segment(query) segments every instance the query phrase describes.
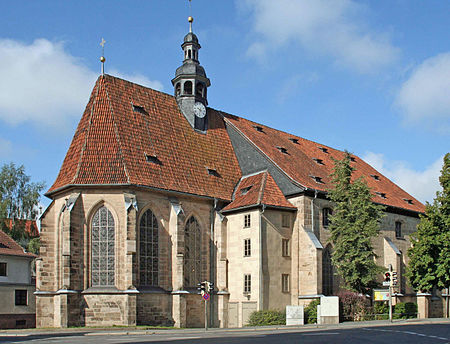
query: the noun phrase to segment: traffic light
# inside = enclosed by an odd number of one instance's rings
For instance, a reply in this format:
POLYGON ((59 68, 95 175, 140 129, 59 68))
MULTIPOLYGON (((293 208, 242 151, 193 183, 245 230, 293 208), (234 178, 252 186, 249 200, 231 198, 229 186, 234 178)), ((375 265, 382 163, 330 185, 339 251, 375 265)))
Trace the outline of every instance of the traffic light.
POLYGON ((206 282, 208 283, 208 292, 211 293, 213 292, 214 288, 214 283, 210 282, 206 282))
POLYGON ((392 272, 392 278, 391 285, 393 286, 397 286, 398 281, 397 272, 393 271, 395 272, 392 272))
POLYGON ((204 281, 202 282, 197 284, 197 289, 203 296, 207 291, 206 292, 207 287, 207 283, 209 282, 204 281))
POLYGON ((384 277, 384 281, 386 282, 390 282, 391 280, 391 272, 385 272, 384 277))

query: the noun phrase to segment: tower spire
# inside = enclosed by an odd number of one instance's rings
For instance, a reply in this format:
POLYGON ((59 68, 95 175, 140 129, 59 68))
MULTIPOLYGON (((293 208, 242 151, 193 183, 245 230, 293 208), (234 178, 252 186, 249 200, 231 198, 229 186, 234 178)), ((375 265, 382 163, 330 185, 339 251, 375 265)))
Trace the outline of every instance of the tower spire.
MULTIPOLYGON (((194 19, 190 14, 188 18, 189 26, 189 31, 185 36, 181 47, 184 54, 183 64, 176 69, 175 77, 171 80, 174 87, 174 93, 180 110, 189 122, 193 128, 202 131, 206 131, 207 127, 207 89, 210 85, 210 81, 207 77, 204 68, 199 64, 198 52, 201 47, 197 37, 193 32, 192 25, 194 19)), ((192 3, 189 0, 189 5, 192 3)))

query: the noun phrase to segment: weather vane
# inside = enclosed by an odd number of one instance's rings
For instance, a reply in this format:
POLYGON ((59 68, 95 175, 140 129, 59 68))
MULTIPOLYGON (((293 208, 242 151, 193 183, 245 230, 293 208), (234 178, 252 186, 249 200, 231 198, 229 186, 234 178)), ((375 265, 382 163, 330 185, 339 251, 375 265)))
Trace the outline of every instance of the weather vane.
POLYGON ((102 56, 100 57, 100 61, 102 64, 101 70, 101 74, 104 75, 104 64, 106 60, 104 56, 104 46, 106 42, 103 37, 100 44, 102 47, 102 56))

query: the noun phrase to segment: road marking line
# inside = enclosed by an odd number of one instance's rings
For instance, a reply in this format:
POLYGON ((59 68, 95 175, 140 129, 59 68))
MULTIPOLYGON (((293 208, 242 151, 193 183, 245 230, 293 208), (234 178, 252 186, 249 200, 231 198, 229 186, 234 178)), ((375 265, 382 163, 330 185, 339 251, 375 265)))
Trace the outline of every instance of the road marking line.
POLYGON ((328 333, 317 333, 305 334, 302 335, 306 336, 311 336, 326 335, 339 335, 340 333, 335 332, 332 332, 328 333))

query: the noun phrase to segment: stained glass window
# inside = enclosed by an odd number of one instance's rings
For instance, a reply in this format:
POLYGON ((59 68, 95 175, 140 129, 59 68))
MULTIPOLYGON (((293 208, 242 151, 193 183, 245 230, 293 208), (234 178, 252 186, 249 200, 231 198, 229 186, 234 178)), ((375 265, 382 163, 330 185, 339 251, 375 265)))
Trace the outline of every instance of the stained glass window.
POLYGON ((196 287, 197 283, 201 282, 201 233, 200 226, 196 218, 192 216, 188 220, 186 224, 185 231, 185 243, 184 266, 184 287, 196 287))
POLYGON ((140 237, 139 238, 139 255, 140 277, 140 284, 143 286, 158 286, 159 252, 159 239, 158 222, 151 210, 147 210, 141 218, 139 230, 140 237))
POLYGON ((115 282, 115 225, 113 217, 111 213, 107 208, 103 206, 94 214, 92 221, 92 255, 91 280, 92 286, 114 286, 115 282))

